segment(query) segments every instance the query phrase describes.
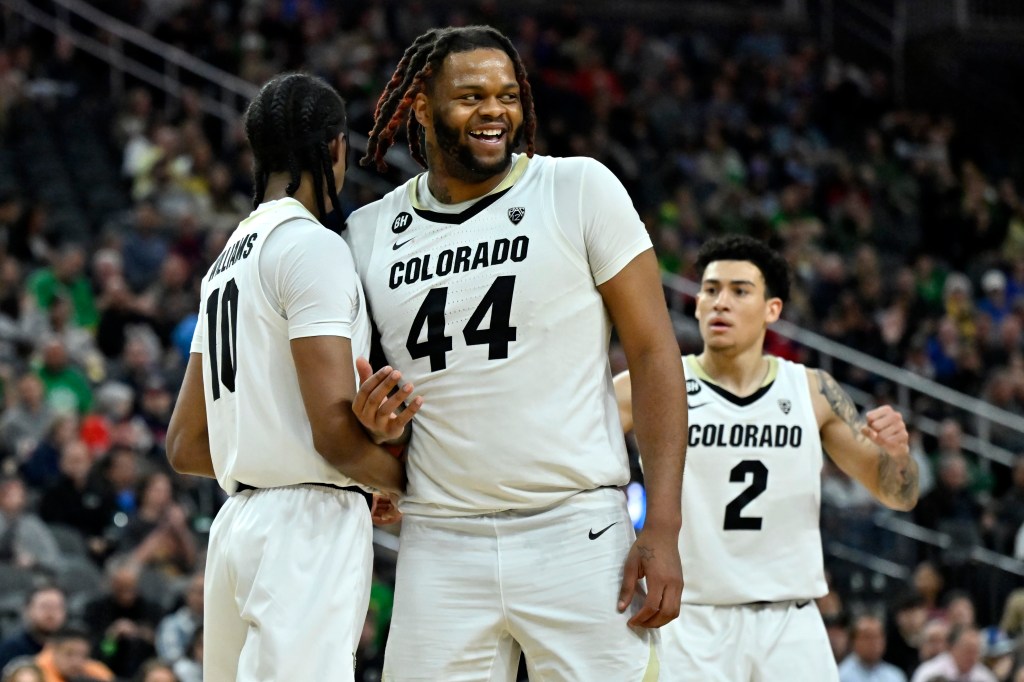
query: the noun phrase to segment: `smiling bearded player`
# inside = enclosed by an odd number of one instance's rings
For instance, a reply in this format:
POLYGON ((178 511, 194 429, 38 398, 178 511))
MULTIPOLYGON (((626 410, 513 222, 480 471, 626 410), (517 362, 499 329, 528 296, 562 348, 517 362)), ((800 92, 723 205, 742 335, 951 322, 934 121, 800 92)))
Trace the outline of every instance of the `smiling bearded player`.
POLYGON ((677 546, 686 421, 686 404, 657 397, 684 390, 684 377, 649 237, 621 183, 602 165, 589 158, 552 158, 533 154, 536 123, 526 70, 510 41, 491 27, 435 29, 419 37, 405 53, 380 100, 365 160, 379 166, 398 129, 407 125, 411 153, 428 170, 350 217, 347 232, 386 357, 392 365, 370 376, 368 366, 354 408, 379 442, 408 439, 408 493, 399 504, 404 514, 393 620, 384 671, 385 680, 511 681, 523 650, 532 679, 640 681, 647 673, 653 629, 676 617, 682 585, 677 546), (607 348, 613 323, 623 346, 643 411, 636 425, 650 479, 647 527, 635 538, 621 488, 630 478, 612 385, 607 348), (384 399, 403 378, 412 382, 424 400, 408 435, 390 426, 393 412, 412 392, 403 389, 384 399), (528 153, 512 154, 521 138, 528 153))

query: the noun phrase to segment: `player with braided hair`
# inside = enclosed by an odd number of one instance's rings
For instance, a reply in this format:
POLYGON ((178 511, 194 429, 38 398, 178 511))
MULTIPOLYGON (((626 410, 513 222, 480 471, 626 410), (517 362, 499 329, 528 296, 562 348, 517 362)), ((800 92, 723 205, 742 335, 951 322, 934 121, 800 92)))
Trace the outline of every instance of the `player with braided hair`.
POLYGON ((392 625, 386 652, 384 680, 512 680, 522 650, 532 679, 641 681, 649 670, 652 630, 676 617, 682 584, 677 544, 686 422, 685 405, 657 397, 685 386, 650 240, 622 184, 602 165, 589 158, 554 158, 532 153, 536 121, 527 74, 510 40, 489 26, 429 30, 406 51, 380 99, 364 163, 384 168, 384 155, 404 124, 412 154, 428 171, 349 217, 347 234, 389 365, 374 374, 364 362, 354 408, 377 442, 408 440, 408 493, 399 503, 404 515, 392 625), (650 485, 647 526, 635 537, 622 490, 630 476, 611 383, 608 350, 612 322, 622 343, 645 411, 637 428, 650 485), (424 401, 410 434, 396 421, 396 409, 413 394, 409 385, 387 397, 403 377, 415 383, 424 401), (527 154, 512 153, 524 139, 527 154), (646 576, 646 595, 637 584, 646 576))
MULTIPOLYGON (((370 330, 364 295, 347 244, 322 225, 328 200, 335 209, 346 166, 346 114, 343 99, 322 80, 296 73, 277 77, 262 87, 245 114, 245 129, 254 154, 255 211, 239 225, 202 281, 199 317, 184 380, 167 434, 167 457, 178 472, 214 477, 231 496, 220 511, 211 530, 206 570, 204 624, 204 679, 208 682, 322 680, 352 680, 355 653, 368 604, 372 567, 371 517, 361 485, 396 494, 404 487, 404 466, 368 439, 350 407, 356 391, 354 357, 368 353, 370 330)), ((415 404, 402 419, 416 414, 415 404)))

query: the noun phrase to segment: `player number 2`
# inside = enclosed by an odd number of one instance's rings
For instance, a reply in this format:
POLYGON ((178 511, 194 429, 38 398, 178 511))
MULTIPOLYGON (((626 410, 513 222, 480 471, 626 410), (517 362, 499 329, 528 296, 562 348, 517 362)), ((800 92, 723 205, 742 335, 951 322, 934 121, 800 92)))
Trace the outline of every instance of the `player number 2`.
MULTIPOLYGON (((508 358, 508 344, 516 340, 516 328, 510 325, 511 309, 515 276, 499 276, 494 282, 480 301, 463 330, 466 345, 488 345, 488 360, 508 358), (488 311, 490 311, 489 327, 480 328, 488 311)), ((429 356, 431 372, 446 369, 446 354, 453 349, 452 337, 445 335, 445 312, 448 290, 447 286, 430 289, 414 319, 405 345, 413 360, 429 356), (427 338, 420 341, 425 325, 427 338)))
POLYGON ((223 290, 217 288, 211 292, 207 300, 207 331, 211 372, 213 379, 211 388, 214 401, 220 399, 222 386, 230 392, 235 392, 235 380, 237 364, 237 334, 238 288, 233 278, 224 285, 223 290), (218 345, 221 351, 218 357, 218 345), (220 314, 218 327, 218 312, 220 314))
POLYGON ((724 525, 724 530, 761 530, 763 518, 759 517, 746 517, 741 514, 742 509, 764 492, 767 486, 768 471, 765 465, 759 460, 743 460, 730 471, 730 483, 745 483, 749 474, 753 477, 750 485, 731 502, 726 507, 724 525))

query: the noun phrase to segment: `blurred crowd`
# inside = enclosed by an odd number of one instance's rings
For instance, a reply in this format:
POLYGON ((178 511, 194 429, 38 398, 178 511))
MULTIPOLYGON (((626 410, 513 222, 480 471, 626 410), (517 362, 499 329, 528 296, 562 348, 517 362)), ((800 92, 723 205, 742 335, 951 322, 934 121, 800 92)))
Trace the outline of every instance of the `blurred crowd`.
MULTIPOLYGON (((780 32, 760 15, 742 27, 652 26, 588 18, 582 5, 567 5, 537 17, 489 0, 455 9, 422 0, 330 4, 324 0, 97 0, 93 6, 256 85, 285 69, 305 69, 327 78, 348 100, 351 131, 367 133, 377 96, 410 40, 433 25, 489 23, 512 36, 529 70, 539 118, 538 153, 595 156, 622 179, 648 227, 664 270, 693 278, 696 249, 710 235, 740 231, 762 237, 782 250, 793 266, 796 282, 784 318, 1017 414, 1024 414, 1024 224, 1012 149, 993 155, 958 128, 953 115, 896 105, 887 75, 822 52, 812 36, 780 32)), ((0 282, 0 640, 0 668, 13 660, 43 669, 44 679, 198 680, 201 660, 202 558, 206 532, 224 497, 214 482, 177 476, 165 464, 163 440, 196 321, 200 277, 241 217, 251 210, 250 158, 240 126, 202 113, 206 85, 189 81, 178 99, 135 82, 113 98, 108 67, 77 51, 72 43, 3 15, 0 23, 0 282)), ((974 590, 969 556, 894 545, 872 522, 878 510, 866 492, 828 465, 823 486, 825 535, 871 554, 896 556, 914 575, 872 591, 868 574, 837 570, 832 595, 822 603, 838 658, 866 662, 884 656, 908 675, 933 656, 993 664, 1002 680, 1021 681, 1024 595, 1004 580, 996 593, 974 590)), ((912 433, 914 452, 922 466, 922 500, 910 520, 1004 556, 1024 558, 1024 458, 1014 468, 989 465, 962 448, 975 426, 923 404, 941 424, 937 439, 912 433)), ((376 680, 390 612, 388 568, 382 565, 361 647, 359 680, 376 680)), ((860 371, 839 369, 840 379, 884 399, 889 387, 860 371)), ((346 212, 375 198, 370 189, 350 179, 341 197, 346 212)), ((992 440, 1012 452, 1024 452, 1024 433, 994 428, 992 440)), ((773 351, 813 362, 807 351, 773 340, 773 351)))

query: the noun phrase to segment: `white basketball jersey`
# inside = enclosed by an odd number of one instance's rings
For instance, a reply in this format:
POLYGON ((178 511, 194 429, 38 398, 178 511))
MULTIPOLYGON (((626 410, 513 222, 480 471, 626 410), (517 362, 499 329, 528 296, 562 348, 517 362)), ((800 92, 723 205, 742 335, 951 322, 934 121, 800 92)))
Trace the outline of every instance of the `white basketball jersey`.
MULTIPOLYGON (((276 230, 298 221, 313 221, 319 230, 326 230, 298 201, 287 199, 263 204, 241 223, 203 279, 197 333, 193 348, 203 354, 203 377, 212 457, 218 481, 225 490, 233 494, 239 482, 260 488, 319 482, 348 486, 356 484, 327 463, 314 449, 311 429, 299 387, 290 345, 288 320, 268 300, 260 275, 260 255, 268 237, 276 230)), ((321 268, 354 268, 348 248, 343 240, 331 234, 331 252, 316 253, 321 268)), ((369 353, 369 323, 364 304, 361 313, 351 324, 351 336, 341 333, 352 340, 353 355, 369 353)), ((354 274, 349 281, 357 290, 337 293, 359 301, 364 297, 354 274)))
POLYGON ((756 602, 816 598, 827 593, 819 528, 820 486, 823 452, 804 366, 775 358, 775 379, 747 398, 739 398, 712 383, 692 355, 686 357, 688 413, 688 443, 684 477, 680 547, 685 585, 682 600, 685 604, 734 605, 756 602))
POLYGON ((408 493, 400 505, 405 513, 452 516, 547 507, 583 490, 627 484, 629 473, 607 358, 611 324, 597 287, 651 244, 623 188, 606 169, 592 160, 517 156, 508 178, 487 196, 446 211, 425 209, 426 182, 422 175, 349 217, 346 238, 350 241, 386 357, 425 400, 414 421, 408 461, 408 493), (613 200, 605 226, 589 218, 584 202, 598 203, 613 200), (607 259, 602 250, 616 249, 607 259))

